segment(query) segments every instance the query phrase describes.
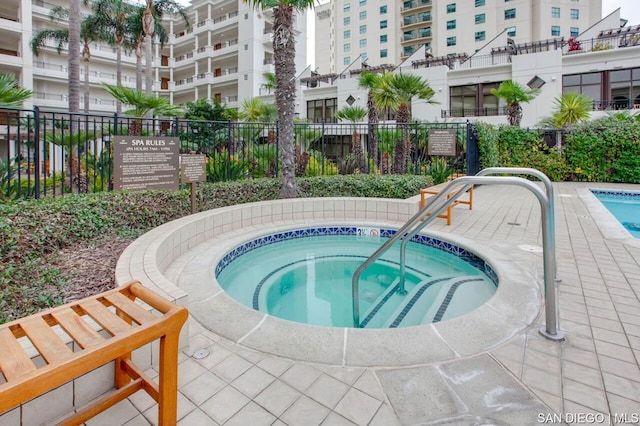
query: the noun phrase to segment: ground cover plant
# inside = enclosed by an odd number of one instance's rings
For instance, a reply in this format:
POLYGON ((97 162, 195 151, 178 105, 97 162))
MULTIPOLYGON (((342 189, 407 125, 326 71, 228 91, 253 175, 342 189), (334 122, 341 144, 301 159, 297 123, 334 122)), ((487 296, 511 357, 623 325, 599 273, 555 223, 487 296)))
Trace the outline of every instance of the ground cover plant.
MULTIPOLYGON (((62 197, 0 202, 0 324, 41 310, 114 287, 114 271, 117 260, 124 248, 141 234, 159 225, 190 213, 190 195, 187 189, 176 191, 107 192, 87 194, 72 194, 62 197)), ((338 175, 296 179, 300 197, 334 197, 345 196, 395 198, 407 198, 419 194, 419 189, 433 184, 430 176, 396 175, 359 175, 343 176, 338 175)), ((281 182, 276 179, 249 179, 240 181, 203 184, 198 188, 197 199, 199 211, 236 204, 279 198, 281 182)))

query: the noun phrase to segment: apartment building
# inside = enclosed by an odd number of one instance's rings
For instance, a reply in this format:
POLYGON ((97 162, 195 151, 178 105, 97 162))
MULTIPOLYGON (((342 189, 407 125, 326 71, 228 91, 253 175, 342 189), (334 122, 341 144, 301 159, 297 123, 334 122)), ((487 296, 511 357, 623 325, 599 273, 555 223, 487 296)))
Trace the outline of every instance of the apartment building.
MULTIPOLYGON (((169 34, 168 42, 164 46, 154 45, 153 81, 153 90, 157 95, 169 97, 174 105, 203 98, 216 99, 230 107, 237 107, 245 99, 259 94, 264 80, 263 73, 274 72, 272 41, 273 17, 270 11, 255 10, 241 0, 193 0, 187 10, 191 25, 188 29, 183 20, 169 16, 165 17, 164 24, 169 34)), ((57 6, 68 7, 68 0, 1 0, 0 9, 0 71, 13 73, 22 87, 33 90, 35 94, 24 106, 36 105, 43 109, 65 111, 68 106, 68 60, 66 45, 58 55, 55 42, 48 42, 36 57, 31 51, 30 42, 36 32, 45 28, 63 28, 68 22, 50 20, 50 11, 57 6)), ((81 94, 85 79, 84 67, 88 66, 88 79, 90 86, 89 111, 93 113, 115 113, 115 101, 100 87, 102 82, 116 84, 115 49, 103 43, 90 43, 91 57, 89 63, 81 63, 81 94)), ((300 71, 306 66, 306 14, 297 14, 295 21, 295 35, 298 41, 295 67, 300 71)), ((132 52, 122 52, 122 81, 125 86, 136 87, 136 55, 132 52)), ((83 13, 91 13, 87 6, 83 13)), ((80 103, 82 109, 84 96, 80 103)))
POLYGON ((616 111, 640 108, 640 25, 626 25, 618 9, 591 26, 570 43, 560 37, 517 43, 504 31, 473 54, 433 56, 422 47, 396 66, 377 66, 364 64, 359 58, 339 73, 312 74, 301 79, 303 87, 298 101, 304 106, 305 118, 311 121, 331 121, 336 110, 348 105, 366 107, 367 91, 359 86, 357 78, 362 71, 377 72, 391 71, 419 75, 428 82, 435 92, 433 104, 418 100, 412 103, 412 117, 417 120, 433 122, 454 122, 481 121, 496 124, 507 124, 504 102, 491 94, 491 90, 507 80, 514 80, 525 86, 540 89, 540 94, 532 102, 524 104, 522 126, 536 126, 542 118, 550 116, 555 98, 568 91, 583 93, 593 100, 592 119, 616 111))
POLYGON ((518 43, 561 37, 568 38, 575 37, 597 22, 601 17, 602 0, 407 0, 392 2, 384 0, 352 0, 332 1, 315 9, 316 37, 316 52, 315 61, 321 73, 341 72, 343 68, 359 57, 371 65, 396 64, 410 56, 424 45, 435 57, 463 53, 472 54, 499 34, 506 31, 511 39, 518 43))

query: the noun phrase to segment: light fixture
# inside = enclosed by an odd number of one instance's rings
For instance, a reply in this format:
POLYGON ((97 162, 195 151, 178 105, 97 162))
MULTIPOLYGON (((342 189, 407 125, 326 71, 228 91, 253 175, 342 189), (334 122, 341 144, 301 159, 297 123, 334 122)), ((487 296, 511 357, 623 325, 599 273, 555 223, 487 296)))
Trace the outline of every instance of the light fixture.
POLYGON ((538 89, 542 87, 546 82, 543 79, 536 75, 527 83, 527 86, 531 88, 532 89, 538 89))

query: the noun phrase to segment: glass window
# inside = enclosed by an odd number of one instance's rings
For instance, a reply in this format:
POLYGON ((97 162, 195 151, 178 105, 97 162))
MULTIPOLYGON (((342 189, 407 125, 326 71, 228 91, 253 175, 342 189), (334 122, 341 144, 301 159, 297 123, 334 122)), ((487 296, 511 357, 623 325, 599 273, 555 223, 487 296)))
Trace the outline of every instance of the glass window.
POLYGON ((343 34, 345 39, 349 39, 350 37, 350 30, 345 30, 343 34))
POLYGON ((551 29, 551 35, 554 36, 560 36, 560 26, 552 26, 551 29))
POLYGON ((448 30, 457 28, 456 27, 456 20, 449 20, 451 21, 447 21, 447 28, 448 30))
POLYGON ((387 49, 384 49, 380 50, 380 57, 382 58, 386 58, 388 56, 388 52, 387 49))
POLYGON ((365 25, 361 25, 359 29, 359 33, 361 34, 365 34, 367 31, 367 26, 365 25))
POLYGON ((418 15, 418 21, 421 22, 431 21, 431 12, 429 11, 425 12, 420 12, 418 15))
POLYGON ((512 19, 516 18, 516 9, 514 8, 512 9, 506 9, 504 12, 504 19, 512 19))
POLYGON ((405 46, 403 49, 403 54, 404 56, 408 56, 412 54, 415 50, 415 45, 411 45, 409 46, 405 46))
POLYGON ((486 36, 486 35, 485 31, 478 31, 480 32, 475 32, 475 41, 481 41, 485 40, 486 36))
POLYGON ((388 37, 385 33, 384 35, 380 35, 380 41, 381 45, 383 43, 387 43, 388 39, 388 37))
POLYGON ((361 48, 363 48, 367 46, 367 39, 360 39, 359 44, 361 48))
POLYGON ((380 14, 386 14, 387 12, 387 7, 385 4, 384 6, 380 6, 380 10, 379 8, 380 14))
POLYGON ((367 0, 359 0, 360 7, 361 6, 363 6, 367 4, 367 0))
POLYGON ((513 37, 516 36, 516 27, 514 26, 512 27, 510 27, 506 28, 507 34, 509 37, 513 37))
POLYGON ((350 43, 345 43, 343 46, 343 51, 346 52, 350 52, 350 43))
POLYGON ((579 18, 579 10, 577 9, 570 9, 570 18, 573 20, 578 20, 579 18))
POLYGON ((343 5, 343 9, 345 13, 346 12, 350 11, 350 3, 346 3, 343 5))
POLYGON ((481 24, 486 22, 486 14, 484 13, 480 14, 475 15, 475 24, 481 24))
POLYGON ((387 28, 387 20, 382 20, 384 21, 380 21, 380 28, 382 29, 387 28))
POLYGON ((350 17, 344 17, 343 19, 343 23, 345 26, 350 25, 350 17))
POLYGON ((552 7, 551 10, 551 17, 554 18, 560 18, 560 8, 558 7, 552 7))
POLYGON ((360 19, 361 20, 366 19, 367 15, 367 12, 365 11, 361 11, 359 15, 360 19))
POLYGON ((422 28, 418 29, 418 37, 420 38, 431 37, 431 27, 424 27, 426 28, 422 28))
POLYGON ((485 5, 485 0, 475 0, 475 7, 480 7, 485 5))
POLYGON ((456 44, 456 37, 454 36, 452 37, 447 37, 447 46, 455 46, 456 44))
POLYGON ((446 12, 449 13, 455 13, 456 11, 456 4, 454 3, 450 4, 449 3, 446 7, 446 12))
POLYGON ((598 72, 594 73, 589 73, 563 76, 563 93, 572 92, 582 93, 598 103, 594 106, 599 107, 601 102, 602 80, 602 73, 598 72))
POLYGON ((408 30, 403 32, 403 36, 402 40, 405 41, 416 39, 415 30, 408 30))
POLYGON ((366 61, 368 57, 367 53, 363 53, 359 56, 361 56, 361 60, 364 61, 366 61))
POLYGON ((578 36, 580 32, 578 27, 571 27, 570 30, 570 36, 572 37, 576 37, 578 36))
POLYGON ((345 56, 347 57, 344 57, 344 62, 343 60, 344 65, 348 65, 352 62, 351 61, 349 56, 345 56))

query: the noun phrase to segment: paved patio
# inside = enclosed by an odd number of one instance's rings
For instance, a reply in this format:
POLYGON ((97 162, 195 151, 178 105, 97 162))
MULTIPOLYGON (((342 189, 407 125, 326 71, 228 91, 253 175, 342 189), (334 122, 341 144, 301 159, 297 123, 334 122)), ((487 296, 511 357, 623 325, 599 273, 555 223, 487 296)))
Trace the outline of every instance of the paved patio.
MULTIPOLYGON (((543 312, 534 324, 508 341, 481 353, 459 357, 451 361, 402 367, 350 367, 296 361, 262 353, 218 336, 191 319, 189 345, 181 354, 179 369, 179 425, 387 425, 436 424, 459 425, 495 424, 512 425, 573 423, 592 424, 640 424, 640 239, 632 239, 588 192, 588 188, 612 188, 640 190, 640 185, 556 183, 556 244, 559 278, 560 327, 568 338, 563 343, 546 340, 538 332, 544 317, 543 312), (197 360, 199 349, 206 349, 210 354, 197 360)), ((533 279, 541 283, 542 267, 540 213, 537 199, 522 187, 484 186, 475 190, 473 211, 461 206, 454 209, 452 226, 447 227, 440 218, 427 228, 462 236, 509 256, 533 279)), ((155 424, 156 411, 152 400, 144 393, 139 393, 91 420, 88 425, 140 425, 155 424)))

